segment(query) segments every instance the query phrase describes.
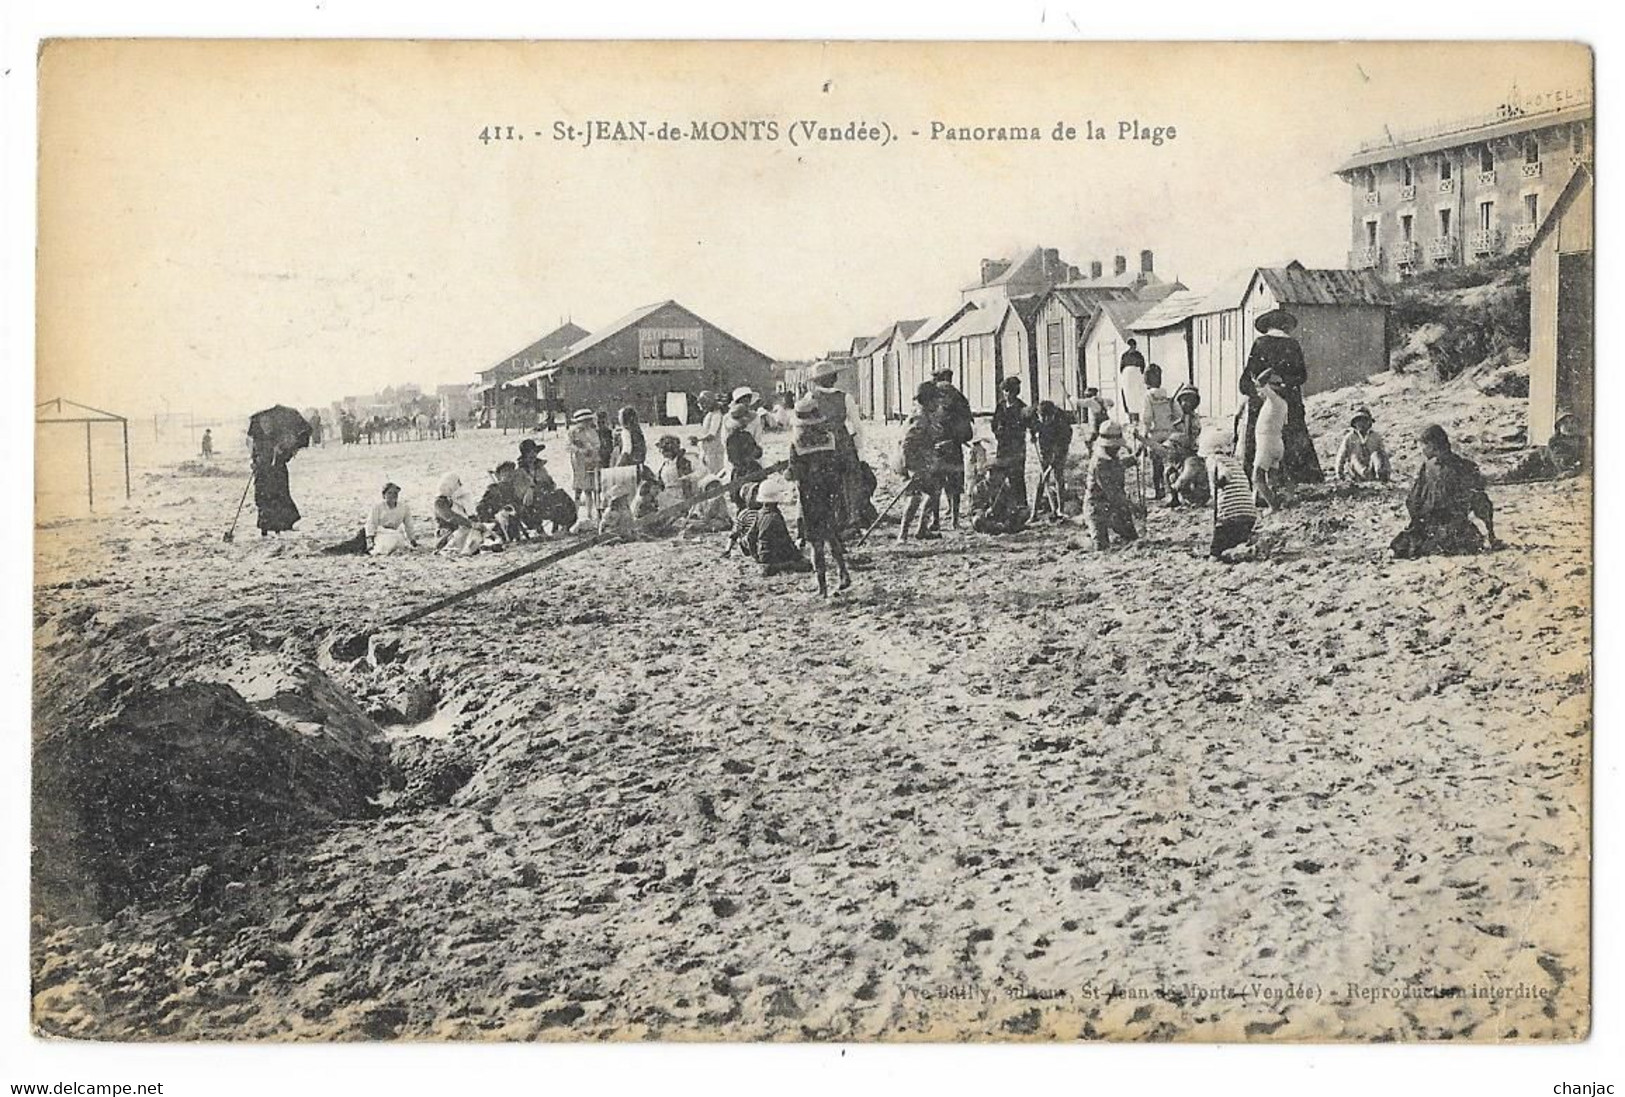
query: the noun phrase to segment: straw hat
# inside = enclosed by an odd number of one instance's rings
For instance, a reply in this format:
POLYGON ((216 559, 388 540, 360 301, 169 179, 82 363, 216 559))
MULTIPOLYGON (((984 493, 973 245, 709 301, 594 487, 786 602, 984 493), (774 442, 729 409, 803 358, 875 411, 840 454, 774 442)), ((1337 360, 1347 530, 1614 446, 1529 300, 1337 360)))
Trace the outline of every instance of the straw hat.
POLYGON ((789 493, 786 485, 782 480, 771 478, 760 483, 756 493, 755 499, 758 504, 778 503, 782 504, 788 500, 789 493))
POLYGON ((1122 426, 1114 420, 1109 420, 1100 427, 1097 438, 1102 441, 1114 441, 1121 442, 1123 434, 1122 426))
POLYGON ((835 377, 837 373, 837 367, 830 360, 820 360, 811 367, 810 376, 812 380, 816 381, 835 377))
POLYGON ((570 421, 574 423, 594 422, 596 418, 595 413, 590 409, 586 408, 582 408, 573 413, 570 421))
POLYGON ((801 400, 795 407, 795 421, 801 425, 812 425, 821 424, 827 421, 825 416, 816 400, 809 398, 801 400))
POLYGON ((737 403, 744 399, 754 399, 757 395, 754 390, 747 386, 739 386, 732 391, 731 396, 732 402, 737 403))
POLYGON ((1255 320, 1254 325, 1256 330, 1261 333, 1274 329, 1289 333, 1295 329, 1298 324, 1298 320, 1296 316, 1283 308, 1276 308, 1259 315, 1255 320))

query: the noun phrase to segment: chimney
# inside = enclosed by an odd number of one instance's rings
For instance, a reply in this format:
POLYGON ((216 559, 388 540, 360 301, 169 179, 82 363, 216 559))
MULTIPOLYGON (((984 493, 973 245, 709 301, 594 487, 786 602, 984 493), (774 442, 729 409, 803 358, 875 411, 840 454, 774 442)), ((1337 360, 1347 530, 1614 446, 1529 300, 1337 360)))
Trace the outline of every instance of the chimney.
POLYGON ((1119 254, 1114 257, 1114 275, 1121 275, 1125 274, 1127 269, 1127 261, 1125 256, 1119 254))
POLYGON ((1100 279, 1103 275, 1103 263, 1099 260, 1095 260, 1090 262, 1090 279, 1100 279))
POLYGON ((980 264, 980 281, 982 285, 986 285, 998 275, 999 260, 983 258, 980 264))
POLYGON ((1063 270, 1060 261, 1058 249, 1050 248, 1042 251, 1042 259, 1043 275, 1049 276, 1063 270))
POLYGON ((1066 269, 1067 275, 1066 280, 1072 282, 1080 281, 1081 273, 1078 267, 1069 264, 1066 269))
POLYGON ((1153 252, 1150 250, 1142 250, 1140 253, 1140 269, 1142 273, 1149 274, 1153 272, 1154 262, 1153 252))

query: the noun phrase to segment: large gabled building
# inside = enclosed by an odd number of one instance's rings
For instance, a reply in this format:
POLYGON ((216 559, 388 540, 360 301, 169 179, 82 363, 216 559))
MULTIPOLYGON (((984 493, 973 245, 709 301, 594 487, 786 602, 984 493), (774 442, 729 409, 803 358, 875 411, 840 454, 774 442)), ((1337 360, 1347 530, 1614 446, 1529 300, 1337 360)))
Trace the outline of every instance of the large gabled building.
POLYGON ((1593 146, 1593 107, 1589 87, 1520 96, 1515 90, 1509 101, 1490 114, 1394 134, 1366 143, 1335 170, 1351 187, 1350 268, 1371 269, 1390 279, 1404 278, 1425 269, 1484 261, 1525 248, 1578 165, 1590 163, 1593 146))

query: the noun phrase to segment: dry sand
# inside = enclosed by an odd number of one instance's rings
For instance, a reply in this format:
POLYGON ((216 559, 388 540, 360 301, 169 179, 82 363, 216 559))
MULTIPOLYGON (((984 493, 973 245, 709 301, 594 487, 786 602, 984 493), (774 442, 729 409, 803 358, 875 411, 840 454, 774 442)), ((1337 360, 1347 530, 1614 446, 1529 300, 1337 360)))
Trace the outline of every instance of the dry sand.
POLYGON ((1393 488, 1321 488, 1266 524, 1280 548, 1274 560, 1228 567, 1199 558, 1208 530, 1199 513, 1154 509, 1146 542, 1103 556, 1070 524, 995 539, 963 532, 906 549, 879 538, 861 550, 851 592, 821 603, 809 575, 765 580, 712 539, 609 546, 568 560, 375 643, 373 657, 343 663, 322 652, 327 640, 532 558, 533 548, 469 560, 328 558, 314 549, 348 535, 386 477, 423 513, 443 471, 475 480, 518 440, 484 432, 452 441, 310 451, 291 465, 301 532, 261 543, 248 510, 236 544, 220 540, 243 482, 168 468, 137 476, 137 505, 121 514, 55 523, 39 532, 39 635, 129 633, 184 674, 225 683, 273 709, 284 677, 314 663, 370 713, 401 774, 368 818, 340 818, 217 862, 207 896, 180 884, 105 921, 42 910, 35 923, 35 1021, 41 1032, 94 1039, 663 1038, 1575 1039, 1587 1031, 1591 573, 1589 480, 1493 489, 1507 550, 1481 557, 1394 563, 1383 559, 1416 458, 1409 438, 1425 413, 1457 432, 1467 453, 1502 463, 1522 404, 1388 376, 1310 402, 1326 464, 1350 406, 1369 402, 1401 463, 1393 488))

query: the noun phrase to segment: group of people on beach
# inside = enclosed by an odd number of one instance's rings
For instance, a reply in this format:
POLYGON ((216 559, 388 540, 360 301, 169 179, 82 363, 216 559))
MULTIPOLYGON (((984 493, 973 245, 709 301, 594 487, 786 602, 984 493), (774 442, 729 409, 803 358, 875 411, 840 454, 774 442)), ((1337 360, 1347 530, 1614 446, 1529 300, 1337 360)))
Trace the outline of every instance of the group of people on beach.
MULTIPOLYGON (((1260 515, 1290 507, 1299 486, 1325 480, 1302 400, 1308 371, 1291 312, 1277 308, 1257 318, 1258 335, 1238 382, 1242 402, 1234 420, 1204 418, 1201 393, 1187 382, 1168 394, 1158 365, 1146 362, 1133 338, 1119 364, 1116 409, 1090 387, 1077 407, 1065 411, 1049 399, 1029 408, 1018 376, 1005 378, 987 425, 992 440, 979 439, 971 406, 946 369, 920 385, 892 467, 903 478, 898 542, 939 538, 944 522, 989 534, 1013 533, 1036 521, 1079 520, 1100 551, 1140 539, 1149 477, 1152 499, 1211 511, 1210 556, 1230 563, 1253 557, 1260 515), (1069 492, 1068 458, 1077 442, 1088 448, 1080 487, 1069 492), (1028 495, 1029 448, 1037 449, 1038 483, 1028 495)), ((727 555, 737 548, 769 573, 814 572, 821 593, 850 586, 845 538, 877 524, 874 470, 863 458, 863 426, 855 398, 839 387, 835 365, 821 361, 804 396, 766 405, 752 389, 699 394, 702 421, 686 441, 663 433, 651 448, 636 410, 574 412, 565 431, 573 491, 560 490, 541 459, 542 442, 525 438, 515 459, 498 464, 478 501, 455 473, 442 478, 434 503, 436 549, 463 556, 529 539, 587 532, 631 537, 728 532, 727 555), (763 467, 763 434, 774 429, 791 433, 788 461, 771 469, 763 467), (794 521, 783 509, 798 503, 794 521)), ((1500 546, 1485 479, 1474 462, 1455 452, 1443 428, 1432 424, 1417 438, 1423 460, 1407 498, 1408 523, 1389 546, 1396 557, 1467 553, 1500 546)), ((1369 408, 1356 409, 1336 451, 1334 475, 1344 482, 1386 484, 1394 474, 1391 458, 1369 408)), ((352 550, 384 555, 415 548, 419 539, 397 485, 390 483, 371 510, 352 550)), ((1508 480, 1570 475, 1584 467, 1587 449, 1576 418, 1567 415, 1549 444, 1525 460, 1508 480)))

